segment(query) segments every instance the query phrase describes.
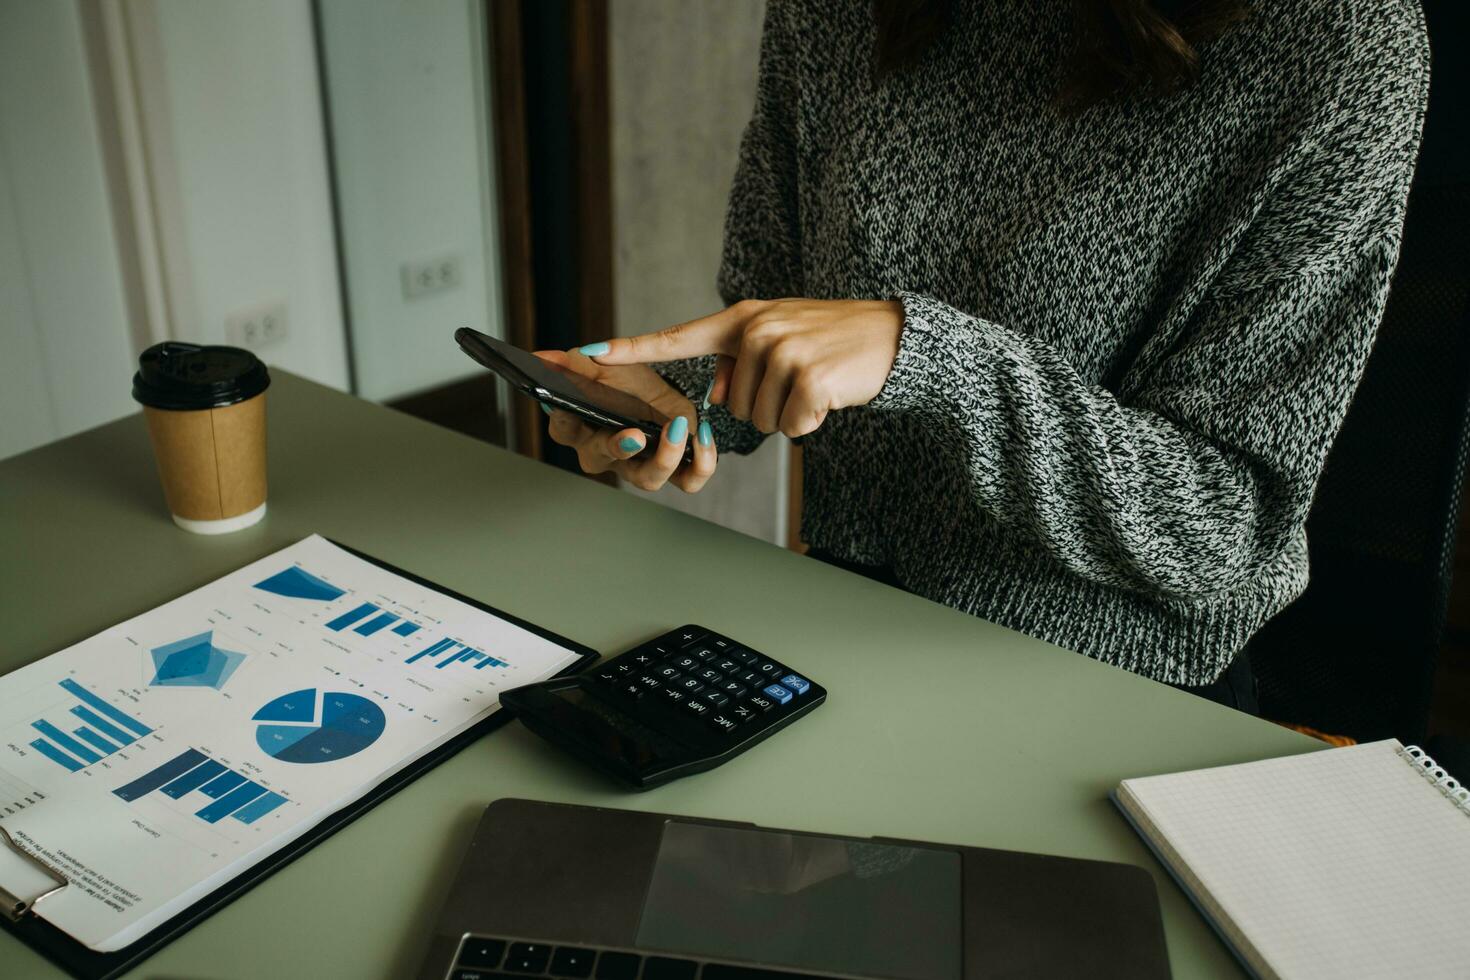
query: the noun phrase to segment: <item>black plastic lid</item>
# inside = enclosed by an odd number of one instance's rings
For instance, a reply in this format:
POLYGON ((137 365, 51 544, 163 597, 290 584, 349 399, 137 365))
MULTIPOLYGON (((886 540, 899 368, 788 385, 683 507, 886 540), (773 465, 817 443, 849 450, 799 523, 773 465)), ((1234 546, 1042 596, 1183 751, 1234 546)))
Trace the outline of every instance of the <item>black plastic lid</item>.
POLYGON ((197 410, 228 406, 251 398, 266 390, 271 382, 265 364, 249 351, 229 346, 204 346, 172 341, 151 346, 141 354, 139 369, 134 377, 132 394, 135 400, 149 407, 171 410, 197 410))

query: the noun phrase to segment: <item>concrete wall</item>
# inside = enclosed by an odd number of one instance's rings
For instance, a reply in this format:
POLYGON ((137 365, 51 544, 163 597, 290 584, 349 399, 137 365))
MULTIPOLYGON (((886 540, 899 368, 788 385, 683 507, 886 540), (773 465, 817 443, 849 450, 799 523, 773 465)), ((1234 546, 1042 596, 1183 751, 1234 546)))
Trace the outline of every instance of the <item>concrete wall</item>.
MULTIPOLYGON (((763 4, 754 0, 683 0, 617 0, 609 5, 616 324, 620 334, 643 333, 714 311, 722 306, 714 285, 720 257, 725 206, 741 134, 752 110, 763 4)), ((751 457, 722 456, 718 473, 700 494, 689 496, 667 487, 656 496, 662 502, 773 542, 785 543, 787 441, 775 436, 751 457)))

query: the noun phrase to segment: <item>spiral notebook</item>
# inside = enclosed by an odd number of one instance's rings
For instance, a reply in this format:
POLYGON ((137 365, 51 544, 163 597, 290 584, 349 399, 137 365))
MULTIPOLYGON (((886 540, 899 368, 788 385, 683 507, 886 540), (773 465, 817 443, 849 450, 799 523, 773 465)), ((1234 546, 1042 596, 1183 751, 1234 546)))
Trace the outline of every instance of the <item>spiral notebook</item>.
POLYGON ((1112 796, 1116 804, 1249 971, 1261 978, 1470 978, 1470 792, 1418 748, 1390 740, 1212 769, 1124 780, 1112 796))

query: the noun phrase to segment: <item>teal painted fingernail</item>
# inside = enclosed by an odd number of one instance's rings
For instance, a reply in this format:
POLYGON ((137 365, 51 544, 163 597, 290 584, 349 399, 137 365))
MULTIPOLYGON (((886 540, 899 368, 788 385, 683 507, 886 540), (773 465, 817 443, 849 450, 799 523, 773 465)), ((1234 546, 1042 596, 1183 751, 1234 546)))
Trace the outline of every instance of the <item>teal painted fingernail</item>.
POLYGON ((610 344, 604 341, 590 344, 580 347, 578 352, 583 355, 589 357, 594 357, 604 355, 610 351, 610 344))
POLYGON ((543 411, 548 415, 552 414, 553 410, 550 406, 543 402, 540 403, 540 405, 543 411))
POLYGON ((703 396, 701 410, 708 410, 710 406, 710 399, 716 380, 712 377, 703 396))
POLYGON ((671 443, 682 443, 687 435, 688 421, 684 416, 678 416, 670 424, 668 430, 668 438, 671 443))
POLYGON ((699 444, 706 447, 710 446, 713 440, 711 427, 708 421, 701 421, 698 427, 697 436, 699 444))
POLYGON ((620 449, 624 452, 635 452, 642 449, 643 445, 641 441, 634 437, 628 436, 622 438, 619 443, 620 449))

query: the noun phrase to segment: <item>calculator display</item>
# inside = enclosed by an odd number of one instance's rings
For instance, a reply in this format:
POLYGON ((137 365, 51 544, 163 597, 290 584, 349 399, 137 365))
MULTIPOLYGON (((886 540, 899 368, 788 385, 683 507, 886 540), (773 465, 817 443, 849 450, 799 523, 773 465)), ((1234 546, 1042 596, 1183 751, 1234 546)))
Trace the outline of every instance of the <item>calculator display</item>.
POLYGON ((958 852, 752 829, 729 828, 670 821, 665 825, 638 932, 638 946, 767 965, 907 980, 960 980, 962 975, 961 908, 961 859, 958 852))

